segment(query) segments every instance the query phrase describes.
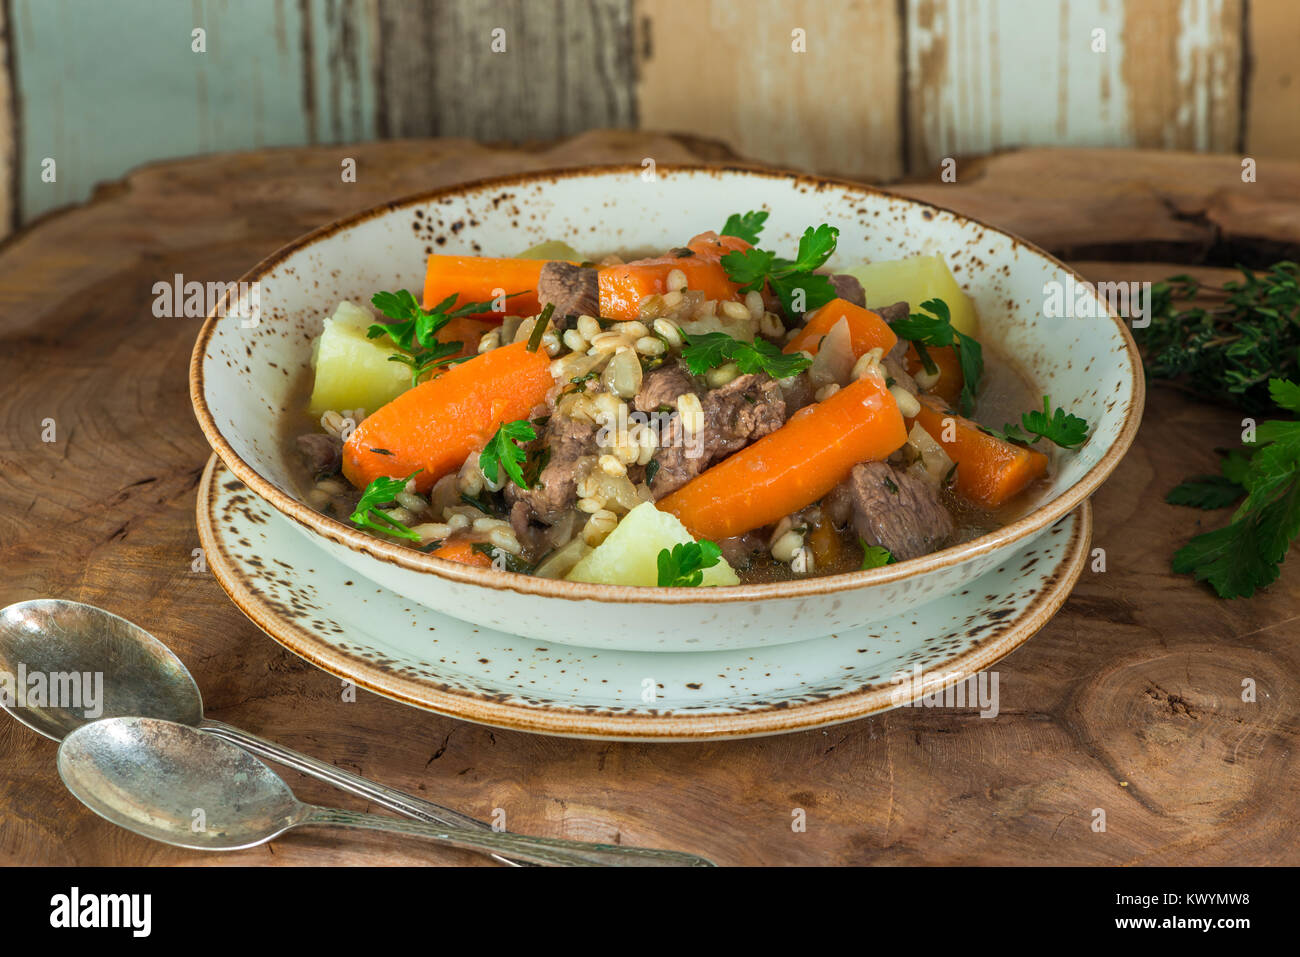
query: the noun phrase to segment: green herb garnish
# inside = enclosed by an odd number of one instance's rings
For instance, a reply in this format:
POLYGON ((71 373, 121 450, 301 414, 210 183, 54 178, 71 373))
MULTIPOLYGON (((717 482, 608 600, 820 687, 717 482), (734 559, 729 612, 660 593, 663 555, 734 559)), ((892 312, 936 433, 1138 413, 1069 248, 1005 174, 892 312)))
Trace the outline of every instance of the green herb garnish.
POLYGON ((751 343, 719 332, 694 335, 681 334, 685 344, 682 355, 691 373, 698 375, 729 362, 735 362, 740 371, 746 374, 764 372, 777 379, 796 375, 811 365, 812 360, 798 353, 786 354, 767 340, 758 337, 751 343))
POLYGON ((363 492, 350 518, 352 522, 359 526, 414 541, 420 541, 420 536, 404 524, 389 517, 378 506, 393 502, 397 494, 405 489, 408 482, 422 470, 418 469, 403 479, 381 477, 372 481, 363 492))
MULTIPOLYGON (((489 312, 494 300, 470 303, 453 309, 459 294, 452 294, 429 310, 424 310, 410 291, 403 289, 396 292, 380 292, 372 296, 371 302, 383 315, 395 321, 388 323, 375 323, 368 328, 367 337, 371 339, 386 335, 398 346, 407 352, 417 352, 417 347, 428 350, 439 346, 435 335, 452 319, 489 312)), ((523 293, 515 293, 504 298, 511 298, 523 293)))
POLYGON ((742 292, 761 290, 766 283, 779 298, 787 316, 810 312, 837 297, 834 287, 827 276, 815 273, 835 251, 839 229, 823 224, 815 228, 809 227, 801 238, 795 260, 778 257, 773 252, 756 248, 728 253, 719 260, 732 281, 739 284, 742 292), (794 299, 798 289, 804 293, 803 309, 794 309, 794 299))
POLYGON ((1192 302, 1200 295, 1201 284, 1189 275, 1175 275, 1152 287, 1150 324, 1144 328, 1135 326, 1132 333, 1146 355, 1145 369, 1152 378, 1171 381, 1191 393, 1221 403, 1226 399, 1251 413, 1267 412, 1274 406, 1270 394, 1272 378, 1300 383, 1300 264, 1283 260, 1259 275, 1240 266, 1245 280, 1224 283, 1225 300, 1221 304, 1191 305, 1179 311, 1174 302, 1192 302))
POLYGON ((859 538, 859 542, 863 550, 863 558, 859 570, 867 570, 895 563, 895 559, 891 552, 883 547, 867 545, 863 539, 859 538))
POLYGON ((1021 424, 1007 423, 1002 430, 984 429, 990 434, 1007 441, 1025 445, 1030 445, 1044 438, 1063 448, 1070 449, 1076 448, 1086 440, 1089 429, 1087 421, 1058 407, 1052 412, 1049 396, 1043 395, 1043 411, 1032 410, 1021 415, 1021 424))
POLYGON ((739 237, 752 245, 758 242, 758 237, 770 213, 760 210, 747 212, 743 214, 730 214, 719 235, 739 237))
POLYGON ((485 555, 495 563, 499 557, 506 569, 512 572, 527 574, 531 572, 534 566, 530 565, 512 553, 489 542, 473 542, 471 546, 471 550, 485 555))
POLYGON ((931 314, 913 313, 908 318, 896 320, 890 327, 899 338, 910 340, 927 373, 933 376, 937 371, 937 367, 928 353, 926 346, 942 347, 951 346, 955 347, 964 380, 959 401, 961 415, 970 416, 983 372, 982 348, 978 342, 952 326, 949 308, 943 300, 936 298, 921 302, 920 308, 931 314))
POLYGON ((445 343, 435 343, 432 349, 418 351, 413 354, 399 353, 388 356, 388 361, 406 364, 411 370, 411 387, 417 386, 425 374, 437 368, 466 361, 472 357, 457 355, 463 348, 463 342, 456 341, 445 343))
MULTIPOLYGON (((1195 536, 1173 556, 1173 571, 1191 574, 1199 581, 1207 581, 1221 598, 1248 597, 1277 578, 1290 545, 1300 531, 1300 421, 1265 420, 1258 425, 1249 456, 1228 456, 1223 463, 1223 478, 1241 490, 1228 504, 1245 494, 1228 526, 1195 536)), ((1224 501, 1231 490, 1222 480, 1211 483, 1194 480, 1171 491, 1170 496, 1206 509, 1214 500, 1224 501)), ((1276 378, 1269 380, 1269 392, 1276 405, 1294 414, 1300 413, 1300 387, 1290 381, 1276 378)))
POLYGON ((522 467, 527 458, 527 453, 516 443, 531 441, 537 437, 537 433, 527 420, 517 420, 502 424, 481 452, 478 460, 480 468, 493 482, 501 481, 500 473, 502 468, 516 485, 526 489, 530 487, 524 477, 522 467))
POLYGON ((697 542, 678 543, 670 550, 666 548, 660 550, 657 561, 659 587, 697 587, 702 584, 703 570, 717 565, 721 558, 721 549, 715 542, 704 539, 697 542))
POLYGON ((555 310, 554 303, 548 303, 536 318, 534 327, 527 342, 527 352, 537 352, 550 320, 555 310))

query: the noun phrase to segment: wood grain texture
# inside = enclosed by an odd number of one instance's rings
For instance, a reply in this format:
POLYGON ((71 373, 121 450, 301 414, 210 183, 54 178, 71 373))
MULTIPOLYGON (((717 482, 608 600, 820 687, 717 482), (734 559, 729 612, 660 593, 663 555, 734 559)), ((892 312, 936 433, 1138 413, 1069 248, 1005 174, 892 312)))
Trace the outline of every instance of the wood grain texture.
POLYGON ((640 62, 637 90, 641 123, 645 128, 683 130, 724 139, 740 152, 772 164, 879 180, 892 178, 902 173, 900 83, 901 35, 895 0, 755 0, 740 4, 727 0, 636 0, 640 62), (806 53, 793 49, 795 30, 803 30, 806 53))
MULTIPOLYGON (((1300 864, 1300 794, 1294 786, 1300 751, 1300 647, 1293 628, 1300 602, 1300 573, 1289 564, 1276 584, 1248 602, 1227 603, 1169 570, 1169 555, 1198 527, 1220 519, 1164 505, 1160 496, 1183 476, 1212 468, 1214 446, 1235 443, 1241 423, 1234 413, 1156 388, 1133 450, 1095 497, 1095 546, 1106 551, 1106 571, 1087 570, 1058 617, 999 666, 1002 713, 989 721, 969 711, 906 709, 828 729, 750 741, 665 745, 571 741, 492 730, 412 710, 365 693, 343 704, 338 681, 283 651, 240 615, 209 574, 192 571, 194 489, 208 451, 188 406, 185 370, 198 321, 152 318, 145 307, 159 278, 230 279, 306 228, 394 196, 486 173, 652 155, 687 160, 696 150, 676 140, 619 132, 587 135, 538 152, 487 149, 459 139, 357 145, 358 183, 339 184, 337 148, 274 150, 169 163, 139 170, 83 207, 54 216, 0 248, 0 547, 0 604, 51 594, 100 604, 139 622, 168 643, 194 672, 211 716, 475 815, 505 809, 508 826, 524 832, 689 849, 726 864, 1300 864), (57 421, 56 442, 39 438, 45 417, 57 421), (791 830, 794 809, 807 812, 807 832, 791 830), (1254 704, 1240 698, 1245 678, 1258 687, 1254 704), (1098 808, 1107 814, 1104 833, 1092 829, 1098 808)), ((53 743, 0 719, 0 864, 482 864, 478 858, 362 834, 300 833, 246 853, 208 856, 155 845, 114 828, 77 805, 58 781, 53 743)), ((1181 265, 1089 262, 1084 271, 1093 279, 1160 278, 1181 265)), ((1050 224, 1052 212, 1028 217, 1023 208, 1043 201, 1045 190, 984 205, 992 220, 1050 224)), ((1187 183, 1202 174, 1197 157, 1165 156, 1164 180, 1187 183)), ((305 800, 360 806, 320 784, 288 775, 305 800)), ((1103 206, 1092 219, 1121 239, 1133 226, 1103 206)), ((1094 154, 1077 165, 1098 175, 1095 197, 1117 188, 1094 154)), ((1212 177, 1201 186, 1208 198, 1220 188, 1212 177)))
POLYGON ((1247 17, 1250 60, 1245 150, 1251 156, 1295 158, 1300 155, 1300 124, 1295 121, 1300 115, 1300 9, 1290 0, 1250 0, 1247 17))
POLYGON ((629 127, 635 125, 631 16, 631 0, 561 0, 543 5, 516 0, 378 0, 377 39, 383 54, 378 60, 378 128, 381 136, 466 136, 481 140, 515 143, 567 135, 594 127, 629 127))

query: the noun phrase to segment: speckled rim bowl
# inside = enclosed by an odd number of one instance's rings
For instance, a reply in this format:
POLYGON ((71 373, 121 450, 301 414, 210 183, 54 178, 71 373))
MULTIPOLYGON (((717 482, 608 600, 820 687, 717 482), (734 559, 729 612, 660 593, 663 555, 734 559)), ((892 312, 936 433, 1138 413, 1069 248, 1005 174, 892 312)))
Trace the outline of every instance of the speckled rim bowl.
POLYGON ((957 589, 1026 545, 1090 495, 1115 468, 1136 434, 1145 398, 1140 358, 1124 322, 1096 297, 1096 318, 1045 318, 1045 283, 1083 282, 1079 274, 1028 242, 951 211, 846 181, 761 168, 659 165, 650 179, 640 164, 533 172, 476 181, 404 198, 339 220, 288 244, 241 277, 240 284, 258 283, 260 318, 248 322, 249 296, 242 285, 205 321, 193 351, 189 382, 196 416, 213 449, 236 476, 330 554, 369 578, 415 601, 474 623, 540 639, 627 650, 714 650, 802 640, 899 613, 957 589), (830 266, 941 252, 980 312, 980 338, 993 341, 1052 400, 1085 417, 1094 426, 1085 446, 1059 459, 1050 487, 1034 508, 996 531, 930 555, 872 570, 786 582, 694 590, 639 588, 551 580, 447 562, 393 542, 379 541, 304 504, 282 441, 288 415, 298 432, 310 427, 295 387, 309 364, 311 340, 341 298, 364 302, 378 289, 420 289, 429 252, 509 255, 545 239, 564 239, 580 250, 667 248, 724 221, 728 213, 762 207, 770 210, 763 245, 792 250, 806 225, 828 222, 840 228, 839 248, 830 266))

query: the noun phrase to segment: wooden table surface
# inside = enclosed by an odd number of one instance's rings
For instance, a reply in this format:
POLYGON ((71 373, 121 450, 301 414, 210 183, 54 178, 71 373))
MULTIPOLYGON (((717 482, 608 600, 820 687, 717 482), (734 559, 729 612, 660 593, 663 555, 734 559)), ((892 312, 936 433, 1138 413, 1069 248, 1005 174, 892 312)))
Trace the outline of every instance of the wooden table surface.
MULTIPOLYGON (((355 703, 340 702, 339 681, 285 652, 240 615, 208 573, 192 571, 195 485, 209 452, 190 411, 185 373, 200 320, 154 318, 152 284, 164 280, 231 280, 285 241, 338 216, 422 188, 519 169, 602 161, 728 159, 718 144, 645 134, 599 133, 539 149, 494 149, 447 139, 232 154, 150 166, 99 189, 90 204, 50 216, 0 245, 0 605, 50 595, 99 604, 144 625, 172 647, 194 672, 211 716, 483 818, 503 808, 509 828, 523 832, 689 849, 725 864, 1300 864, 1297 846, 1300 575, 1288 566, 1277 584, 1249 601, 1227 603, 1169 570, 1170 553, 1195 530, 1202 514, 1163 505, 1161 495, 1184 476, 1212 468, 1212 448, 1237 442, 1240 415, 1154 388, 1135 447, 1095 498, 1094 548, 1105 549, 1105 572, 1088 570, 1056 619, 1000 665, 1001 715, 989 721, 970 711, 908 709, 821 730, 748 741, 659 745, 574 741, 496 730, 413 710, 363 692, 355 703), (339 181, 342 158, 357 159, 357 183, 339 181), (796 808, 807 812, 806 831, 791 828, 796 808), (1242 701, 1246 679, 1257 688, 1254 702, 1242 701)), ((1265 163, 1255 184, 1241 184, 1238 158, 1035 150, 961 165, 957 184, 913 183, 896 187, 1015 230, 1077 261, 1090 278, 1159 278, 1185 267, 1293 252, 1300 238, 1300 168, 1265 163)), ((0 722, 0 864, 353 864, 482 863, 472 855, 403 844, 379 835, 304 832, 240 854, 207 855, 159 846, 100 821, 64 791, 54 767, 55 745, 10 720, 0 722)), ((361 803, 291 772, 285 776, 305 799, 359 808, 361 803)))

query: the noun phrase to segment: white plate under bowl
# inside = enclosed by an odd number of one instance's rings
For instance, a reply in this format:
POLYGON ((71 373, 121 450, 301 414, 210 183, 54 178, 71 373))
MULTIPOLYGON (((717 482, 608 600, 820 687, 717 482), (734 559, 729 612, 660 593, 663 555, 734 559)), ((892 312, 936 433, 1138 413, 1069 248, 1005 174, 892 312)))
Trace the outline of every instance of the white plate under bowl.
POLYGON ((251 491, 291 518, 316 549, 409 600, 489 628, 619 650, 722 650, 801 641, 893 616, 969 586, 974 579, 1009 562, 1091 494, 1117 464, 1135 435, 1144 399, 1138 355, 1125 325, 1098 300, 1098 318, 1051 318, 1044 313, 1045 285, 1077 279, 1068 267, 1024 241, 957 214, 852 183, 772 171, 660 166, 650 182, 639 166, 593 168, 525 174, 456 186, 379 207, 324 227, 282 249, 243 277, 260 288, 261 319, 251 329, 238 314, 209 318, 196 343, 191 366, 191 395, 198 419, 214 450, 251 491), (841 230, 833 266, 941 252, 980 311, 980 336, 1011 358, 1041 391, 1091 424, 1089 439, 1079 450, 1060 456, 1041 497, 1001 528, 970 541, 883 568, 783 582, 702 589, 657 589, 558 581, 453 563, 389 541, 379 541, 304 504, 292 454, 281 440, 286 423, 309 427, 295 383, 308 366, 312 339, 340 298, 367 301, 376 290, 421 287, 428 252, 510 255, 543 239, 565 239, 580 250, 665 249, 724 222, 729 212, 770 208, 763 245, 791 251, 807 225, 830 222, 841 230), (747 628, 728 628, 742 618, 747 628))
MULTIPOLYGON (((1040 629, 1066 599, 1084 566, 1091 532, 1091 514, 1088 502, 1055 523, 1016 559, 989 571, 958 592, 901 615, 803 642, 747 650, 661 653, 586 649, 486 630, 426 608, 372 583, 313 547, 285 518, 252 493, 213 457, 204 473, 197 500, 198 529, 209 567, 239 608, 276 641, 313 664, 376 693, 421 708, 482 724, 573 737, 670 741, 774 734, 832 724, 886 710, 964 679, 1006 656, 1040 629), (920 667, 920 678, 902 686, 894 678, 920 667), (654 688, 654 701, 643 700, 647 686, 654 688)), ((753 625, 743 613, 724 626, 738 632, 753 625)))

